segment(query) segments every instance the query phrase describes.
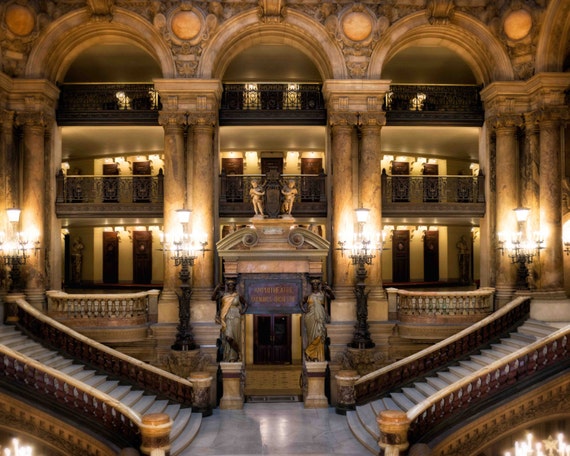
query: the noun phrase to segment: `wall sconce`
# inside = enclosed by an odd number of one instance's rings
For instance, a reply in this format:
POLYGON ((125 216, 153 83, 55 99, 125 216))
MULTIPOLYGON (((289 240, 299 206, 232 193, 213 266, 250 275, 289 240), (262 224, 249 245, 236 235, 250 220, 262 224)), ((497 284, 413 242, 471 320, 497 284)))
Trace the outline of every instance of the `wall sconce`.
POLYGON ((352 342, 348 345, 353 348, 365 349, 374 347, 375 345, 371 338, 367 321, 368 313, 368 303, 367 305, 368 292, 365 292, 365 280, 367 276, 366 265, 371 265, 374 257, 375 257, 374 250, 381 250, 382 241, 382 237, 379 235, 375 246, 371 246, 372 242, 368 233, 366 233, 365 226, 369 217, 370 210, 365 208, 359 208, 355 210, 356 219, 358 224, 358 233, 355 235, 352 246, 347 246, 346 241, 342 239, 338 241, 342 255, 345 249, 350 250, 350 257, 353 265, 357 266, 356 271, 356 275, 357 281, 355 285, 354 292, 356 299, 357 308, 356 313, 357 321, 352 342))
POLYGON ((35 256, 40 248, 39 233, 32 229, 25 232, 19 232, 19 225, 21 210, 17 208, 11 208, 6 210, 6 216, 8 223, 7 231, 0 231, 0 258, 3 264, 10 268, 9 276, 10 278, 10 284, 9 291, 20 288, 20 266, 25 265, 33 249, 35 256))
POLYGON ((181 292, 178 296, 179 306, 179 323, 177 327, 177 331, 175 343, 171 347, 173 350, 182 351, 192 350, 198 348, 194 341, 190 326, 190 300, 192 292, 190 284, 190 268, 192 267, 197 256, 197 252, 201 250, 204 256, 208 242, 205 238, 196 241, 197 237, 188 232, 188 225, 190 220, 191 210, 181 209, 176 211, 177 219, 181 226, 180 230, 167 236, 172 241, 165 246, 165 250, 170 251, 176 267, 181 266, 179 274, 181 292))
POLYGON ((61 168, 65 175, 68 171, 70 169, 70 165, 69 162, 62 162, 61 164, 61 168))
POLYGON ((480 229, 477 227, 472 227, 471 230, 472 239, 475 240, 480 236, 480 229))
POLYGON ((528 289, 528 277, 529 273, 527 264, 531 264, 535 256, 540 255, 540 250, 544 249, 544 238, 540 232, 535 233, 532 240, 527 239, 526 230, 526 222, 531 209, 521 207, 514 209, 518 225, 518 232, 498 233, 498 249, 503 256, 506 249, 512 264, 517 265, 517 272, 516 285, 518 289, 528 289))

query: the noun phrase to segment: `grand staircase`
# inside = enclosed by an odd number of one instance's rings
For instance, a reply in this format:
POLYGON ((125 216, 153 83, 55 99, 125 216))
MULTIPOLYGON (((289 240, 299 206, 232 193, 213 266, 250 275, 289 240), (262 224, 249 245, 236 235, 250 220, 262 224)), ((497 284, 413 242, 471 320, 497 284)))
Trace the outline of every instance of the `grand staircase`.
POLYGON ((491 364, 506 357, 555 332, 558 328, 549 324, 528 318, 516 331, 510 333, 509 337, 505 337, 465 359, 449 365, 436 371, 429 375, 362 405, 357 405, 355 410, 346 412, 348 424, 355 437, 373 454, 378 454, 379 429, 376 418, 383 410, 395 410, 407 412, 444 389, 479 371, 483 371, 491 364))
MULTIPOLYGON (((118 402, 128 409, 136 416, 141 417, 148 414, 159 413, 167 414, 172 420, 172 430, 170 435, 171 451, 171 456, 180 455, 188 447, 198 433, 203 415, 192 411, 190 407, 181 405, 175 401, 165 399, 141 389, 127 384, 100 370, 96 370, 74 359, 67 357, 52 349, 46 347, 26 335, 13 325, 0 325, 0 352, 6 352, 11 351, 19 357, 21 364, 30 365, 37 362, 47 369, 53 369, 71 384, 79 384, 88 388, 93 388, 104 397, 109 404, 118 402)), ((68 419, 76 418, 81 422, 77 411, 70 406, 68 419)), ((4 386, 9 385, 10 378, 1 378, 4 386)), ((36 400, 43 401, 39 395, 36 400)), ((61 411, 61 407, 53 407, 61 411)), ((17 384, 14 390, 18 390, 17 384)))

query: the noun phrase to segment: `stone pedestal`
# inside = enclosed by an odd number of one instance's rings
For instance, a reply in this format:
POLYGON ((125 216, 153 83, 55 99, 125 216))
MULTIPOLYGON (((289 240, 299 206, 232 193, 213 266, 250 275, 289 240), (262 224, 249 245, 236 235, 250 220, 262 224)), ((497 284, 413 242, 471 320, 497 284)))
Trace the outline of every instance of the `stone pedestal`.
POLYGON ((304 401, 305 408, 328 408, 328 400, 325 394, 325 385, 326 373, 328 362, 306 362, 305 367, 307 379, 307 389, 304 401))
POLYGON ((337 396, 336 413, 343 415, 345 415, 347 410, 355 410, 356 407, 355 392, 354 386, 356 381, 360 378, 356 370, 340 370, 335 376, 337 384, 337 396))
POLYGON ((220 409, 243 409, 244 397, 242 385, 243 369, 243 364, 239 362, 220 362, 220 367, 222 371, 223 389, 223 395, 220 401, 220 409))
POLYGON ((377 421, 380 431, 379 447, 384 450, 384 456, 396 456, 408 448, 409 444, 407 438, 410 422, 405 412, 393 410, 383 410, 377 417, 377 421))
POLYGON ((18 307, 16 301, 20 299, 25 299, 25 295, 21 293, 9 293, 4 297, 3 314, 3 323, 10 324, 15 324, 19 321, 18 312, 18 307))
POLYGON ((189 377, 189 381, 193 383, 193 387, 192 410, 202 414, 203 417, 212 415, 212 407, 210 401, 210 395, 211 385, 213 377, 207 372, 193 372, 189 377))
POLYGON ((170 453, 170 433, 172 429, 172 421, 168 415, 163 413, 152 413, 143 416, 140 428, 142 441, 140 450, 143 455, 161 455, 168 456, 170 453))

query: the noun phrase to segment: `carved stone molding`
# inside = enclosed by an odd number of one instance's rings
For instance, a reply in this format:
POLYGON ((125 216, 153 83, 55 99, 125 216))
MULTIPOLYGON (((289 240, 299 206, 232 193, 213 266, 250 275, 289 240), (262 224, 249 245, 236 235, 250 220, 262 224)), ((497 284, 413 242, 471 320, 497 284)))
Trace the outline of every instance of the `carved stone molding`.
POLYGON ((329 124, 334 127, 335 126, 356 126, 359 122, 357 113, 345 112, 347 113, 339 112, 334 112, 329 114, 329 124))
POLYGON ((449 23, 452 19, 454 14, 455 8, 453 0, 430 0, 427 4, 427 11, 428 21, 433 25, 444 25, 449 23))
POLYGON ((285 0, 259 0, 259 16, 261 21, 265 23, 277 23, 282 22, 286 13, 285 0))

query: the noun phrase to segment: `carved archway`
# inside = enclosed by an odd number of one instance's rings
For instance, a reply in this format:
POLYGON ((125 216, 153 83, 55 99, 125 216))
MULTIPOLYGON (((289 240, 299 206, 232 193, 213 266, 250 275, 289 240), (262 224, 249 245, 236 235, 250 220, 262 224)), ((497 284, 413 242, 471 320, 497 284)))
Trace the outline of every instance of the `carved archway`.
POLYGON ((543 72, 557 72, 564 71, 564 64, 565 60, 570 53, 570 2, 561 0, 550 2, 549 7, 546 13, 541 29, 541 33, 536 51, 536 73, 543 72))

